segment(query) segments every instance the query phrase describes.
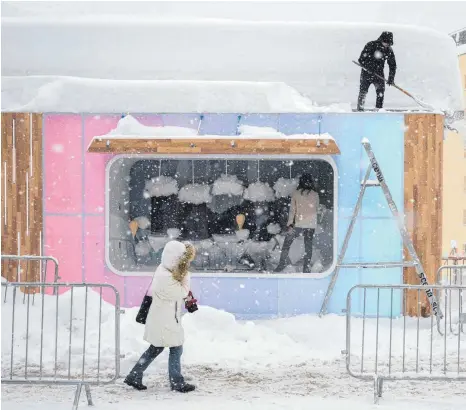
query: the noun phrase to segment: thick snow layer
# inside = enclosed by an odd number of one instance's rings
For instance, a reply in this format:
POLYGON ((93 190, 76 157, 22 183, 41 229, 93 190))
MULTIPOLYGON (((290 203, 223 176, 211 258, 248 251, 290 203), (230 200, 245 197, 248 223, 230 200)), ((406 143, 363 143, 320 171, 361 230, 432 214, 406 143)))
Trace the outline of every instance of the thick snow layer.
MULTIPOLYGON (((60 17, 55 19, 34 19, 8 18, 2 19, 2 74, 9 77, 40 76, 65 76, 123 80, 169 80, 279 82, 287 84, 319 105, 350 103, 355 107, 359 86, 360 69, 351 62, 358 58, 365 44, 387 30, 394 32, 394 46, 398 67, 396 83, 439 109, 463 110, 463 106, 456 46, 450 36, 429 29, 393 24, 347 23, 261 22, 217 20, 147 19, 77 19, 60 17)), ((62 85, 60 81, 51 83, 40 95, 28 89, 24 78, 17 78, 17 96, 24 94, 21 100, 23 106, 38 98, 53 99, 62 85)), ((385 108, 419 108, 415 102, 393 87, 388 87, 385 100, 385 108)), ((159 99, 150 87, 129 88, 128 92, 137 92, 133 99, 159 99)), ((81 98, 79 86, 76 82, 72 88, 77 94, 67 91, 64 99, 81 98)), ((177 111, 182 111, 183 97, 179 94, 177 100, 180 108, 173 107, 171 98, 166 104, 177 111)), ((118 99, 114 101, 102 94, 107 103, 119 110, 118 99)), ((370 92, 366 106, 373 106, 376 93, 370 92)), ((10 84, 7 91, 12 94, 15 87, 10 84)), ((42 82, 43 78, 32 78, 32 82, 42 82)), ((107 88, 115 88, 114 83, 107 88)), ((90 106, 96 103, 87 101, 90 106)), ((36 110, 42 107, 35 104, 36 110)), ((168 110, 149 110, 164 112, 168 110)))
POLYGON ((276 129, 269 127, 247 126, 243 125, 239 127, 240 134, 234 136, 230 135, 199 135, 195 129, 191 128, 164 126, 145 126, 140 123, 130 114, 120 119, 115 129, 104 135, 94 137, 90 144, 95 140, 104 140, 139 138, 162 139, 166 138, 175 139, 185 139, 189 138, 194 139, 198 138, 203 139, 248 139, 252 138, 271 139, 317 139, 321 141, 325 144, 334 139, 329 133, 315 134, 295 134, 287 135, 276 130, 276 129))
POLYGON ((300 181, 296 178, 288 179, 281 177, 275 182, 274 187, 275 195, 277 198, 288 197, 292 196, 297 187, 300 181))
POLYGON ((211 189, 210 185, 204 184, 190 184, 182 187, 179 192, 179 201, 189 203, 195 204, 197 205, 205 203, 210 203, 212 200, 211 192, 210 194, 211 189))
POLYGON ((241 125, 238 129, 240 135, 245 137, 249 137, 272 138, 270 139, 277 138, 281 138, 285 135, 278 131, 274 128, 270 127, 262 127, 246 125, 241 125))
MULTIPOLYGON (((345 347, 345 318, 332 315, 321 318, 309 315, 265 321, 238 321, 229 313, 203 306, 200 299, 198 312, 185 314, 182 319, 186 337, 182 362, 185 375, 199 387, 190 397, 170 393, 167 378, 167 351, 163 353, 147 370, 145 380, 149 386, 148 392, 136 392, 123 385, 122 380, 107 387, 91 387, 97 408, 112 410, 145 409, 156 399, 158 408, 171 409, 177 405, 210 410, 229 410, 241 405, 256 409, 308 409, 311 403, 315 409, 338 410, 343 407, 353 410, 372 410, 372 384, 351 378, 346 373, 344 356, 340 353, 345 347)), ((443 369, 443 355, 446 350, 449 372, 456 373, 457 365, 454 359, 459 352, 461 360, 466 356, 466 345, 463 334, 460 345, 457 336, 449 335, 444 339, 434 330, 431 334, 430 319, 420 319, 418 332, 416 319, 407 319, 405 333, 403 319, 379 319, 379 330, 377 334, 377 318, 365 320, 365 370, 374 369, 376 336, 379 344, 378 362, 380 370, 386 369, 390 351, 393 374, 403 368, 402 351, 406 352, 404 365, 407 372, 414 371, 418 356, 421 372, 428 373, 431 337, 434 372, 443 369), (389 344, 390 332, 395 343, 389 344), (416 348, 419 339, 420 349, 416 348)), ((85 372, 87 376, 97 373, 99 322, 99 298, 96 292, 90 291, 87 299, 88 321, 84 322, 85 291, 75 290, 72 304, 70 292, 58 298, 59 321, 57 367, 59 376, 67 375, 70 350, 69 336, 72 329, 71 357, 72 375, 81 375, 84 328, 87 335, 85 372), (73 321, 70 327, 70 305, 73 321)), ((464 384, 431 381, 417 382, 403 381, 384 384, 384 394, 379 407, 391 410, 450 410, 464 407, 464 384)), ((26 332, 27 304, 22 304, 22 295, 18 293, 15 308, 15 374, 22 376, 28 338, 28 366, 31 374, 37 371, 40 361, 41 298, 36 295, 36 302, 29 310, 29 328, 26 332)), ((51 410, 67 408, 62 401, 72 397, 72 389, 2 385, 2 408, 12 409, 51 410)), ((134 307, 121 316, 121 353, 126 356, 122 360, 121 376, 125 376, 148 345, 143 340, 144 326, 134 322, 138 309, 134 307)), ((102 305, 100 369, 102 375, 111 376, 114 366, 114 309, 104 301, 102 305)), ((56 297, 45 296, 44 306, 43 371, 53 375, 54 365, 56 297)), ((11 288, 2 309, 2 376, 9 377, 12 305, 11 288)), ((353 370, 358 371, 360 367, 357 359, 361 352, 362 320, 353 318, 351 343, 353 370)), ((243 288, 251 285, 244 281, 243 288)))
POLYGON ((253 202, 269 202, 275 199, 274 193, 271 187, 266 183, 256 182, 251 184, 245 189, 244 194, 244 198, 253 202))
POLYGON ((145 138, 150 137, 164 137, 171 136, 188 137, 197 135, 197 130, 192 128, 169 126, 146 126, 142 124, 130 115, 126 115, 118 121, 117 127, 105 135, 114 138, 143 137, 145 138))
POLYGON ((179 190, 177 181, 171 177, 161 175, 161 176, 154 178, 150 180, 146 181, 145 186, 146 191, 148 192, 149 196, 153 196, 157 197, 174 195, 178 193, 179 190))
POLYGON ((244 188, 242 183, 236 175, 221 175, 221 177, 216 180, 213 185, 212 192, 213 195, 226 195, 239 196, 243 195, 244 188))
POLYGON ((281 82, 219 81, 123 80, 110 80, 72 77, 42 76, 3 76, 2 81, 2 111, 25 112, 71 112, 75 113, 90 112, 96 113, 149 112, 177 113, 182 112, 239 113, 270 113, 293 112, 299 113, 328 112, 348 112, 352 110, 349 104, 332 104, 328 106, 318 106, 308 98, 300 94, 293 88, 281 82))

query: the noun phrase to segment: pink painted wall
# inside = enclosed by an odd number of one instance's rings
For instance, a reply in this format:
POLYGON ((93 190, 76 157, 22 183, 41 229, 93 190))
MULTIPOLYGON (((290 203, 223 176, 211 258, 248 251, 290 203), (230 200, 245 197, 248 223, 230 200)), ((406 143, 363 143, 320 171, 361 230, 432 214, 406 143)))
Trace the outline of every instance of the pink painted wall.
MULTIPOLYGON (((106 267, 105 260, 105 166, 112 156, 104 154, 91 154, 87 152, 87 147, 94 136, 106 134, 116 126, 121 115, 94 115, 46 114, 44 118, 44 197, 45 201, 44 214, 44 254, 52 255, 58 258, 60 265, 60 274, 62 281, 96 283, 107 283, 115 286, 119 290, 122 306, 135 306, 139 304, 148 282, 148 278, 130 278, 131 287, 127 293, 126 278, 115 274, 106 267)), ((160 116, 145 116, 143 121, 151 125, 160 124, 160 116)), ((103 288, 103 295, 105 300, 113 303, 115 297, 113 291, 103 288)))

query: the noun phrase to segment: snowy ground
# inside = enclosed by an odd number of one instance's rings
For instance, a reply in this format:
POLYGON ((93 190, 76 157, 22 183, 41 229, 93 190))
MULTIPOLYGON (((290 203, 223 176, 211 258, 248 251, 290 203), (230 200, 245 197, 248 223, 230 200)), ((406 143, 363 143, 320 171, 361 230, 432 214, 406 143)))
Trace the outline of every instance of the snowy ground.
MULTIPOLYGON (((145 392, 137 392, 126 387, 120 378, 116 384, 92 388, 93 398, 97 409, 136 410, 154 406, 159 409, 171 409, 178 404, 206 410, 236 409, 238 405, 245 408, 264 409, 301 409, 312 407, 324 410, 347 408, 362 410, 374 408, 372 383, 360 381, 347 375, 341 350, 345 348, 345 321, 344 317, 330 316, 321 319, 311 315, 256 322, 238 322, 231 314, 202 306, 199 311, 183 318, 187 337, 183 359, 183 366, 186 376, 198 386, 197 392, 189 395, 176 394, 169 391, 166 374, 167 358, 166 351, 149 369, 145 381, 150 389, 145 392)), ((466 388, 463 383, 425 382, 403 382, 386 383, 383 397, 379 405, 381 409, 457 410, 466 404, 466 388)), ((75 388, 62 387, 2 385, 2 409, 49 410, 70 409, 75 388)), ((122 361, 121 375, 125 374, 147 346, 142 340, 143 326, 134 322, 136 312, 133 308, 121 317, 121 351, 127 356, 122 361)), ((443 363, 444 339, 430 329, 430 319, 422 319, 420 325, 420 366, 423 370, 429 361, 429 341, 432 336, 434 371, 440 369, 443 363)), ((103 303, 101 369, 105 375, 111 374, 113 349, 113 307, 103 303)), ((70 292, 60 297, 58 308, 60 312, 58 346, 60 371, 67 372, 70 292)), ((86 348, 86 367, 92 375, 95 370, 97 330, 95 326, 99 299, 97 293, 90 292, 88 296, 88 309, 93 319, 88 320, 88 344, 86 348)), ((79 361, 83 322, 84 291, 76 291, 73 300, 73 333, 72 366, 81 369, 79 361)), ((2 377, 9 373, 11 333, 11 292, 2 306, 2 377)), ((21 374, 20 363, 24 358, 26 336, 24 326, 27 309, 19 297, 15 309, 16 320, 20 323, 15 328, 15 374, 21 374)), ((40 330, 40 304, 37 299, 35 305, 30 307, 29 355, 28 360, 31 369, 37 364, 40 350, 37 336, 40 330)), ((455 355, 460 348, 460 367, 465 371, 466 335, 462 335, 458 346, 458 337, 448 336, 446 340, 447 357, 452 371, 456 369, 455 355)), ((416 348, 416 320, 407 322, 406 345, 406 367, 409 372, 415 367, 416 348)), ((53 369, 54 320, 46 320, 44 339, 44 368, 53 369)), ((373 366, 374 354, 375 319, 366 322, 366 373, 373 366)), ((393 320, 393 329, 392 364, 394 369, 401 364, 400 338, 403 320, 393 320)), ((380 319, 379 364, 386 367, 386 355, 388 346, 389 320, 380 319)), ((351 341, 353 354, 358 355, 362 321, 353 319, 354 336, 351 341)), ((45 318, 53 317, 56 299, 48 295, 45 299, 45 318)), ((81 406, 86 407, 83 391, 81 406)))

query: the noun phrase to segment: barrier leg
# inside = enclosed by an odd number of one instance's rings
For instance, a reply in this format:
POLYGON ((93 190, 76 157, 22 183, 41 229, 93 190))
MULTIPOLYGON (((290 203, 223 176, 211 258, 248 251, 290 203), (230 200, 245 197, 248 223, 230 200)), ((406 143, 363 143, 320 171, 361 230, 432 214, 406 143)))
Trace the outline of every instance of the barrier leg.
POLYGON ((85 386, 85 390, 88 403, 89 406, 93 406, 93 403, 91 393, 90 387, 87 383, 85 386))
POLYGON ((379 390, 381 387, 381 380, 376 374, 374 377, 374 404, 378 404, 379 403, 379 399, 381 396, 381 391, 379 395, 379 390))
POLYGON ((381 398, 383 393, 383 378, 379 378, 378 381, 378 397, 381 398))
POLYGON ((78 407, 82 389, 82 384, 78 384, 77 386, 75 395, 73 405, 72 410, 77 410, 78 407))

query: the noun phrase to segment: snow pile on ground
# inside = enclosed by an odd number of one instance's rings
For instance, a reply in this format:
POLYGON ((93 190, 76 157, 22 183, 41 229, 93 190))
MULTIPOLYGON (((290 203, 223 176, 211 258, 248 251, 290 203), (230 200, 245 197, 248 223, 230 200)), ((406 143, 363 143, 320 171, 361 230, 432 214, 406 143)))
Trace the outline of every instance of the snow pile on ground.
POLYGON ((249 185, 244 191, 244 198, 250 201, 255 202, 269 202, 275 199, 274 193, 271 187, 266 183, 256 182, 249 185))
MULTIPOLYGON (((322 111, 315 104, 326 106, 339 103, 355 106, 359 89, 360 68, 354 65, 366 43, 379 37, 382 31, 394 31, 394 49, 399 69, 395 83, 439 109, 463 110, 461 82, 456 46, 448 35, 419 27, 391 24, 325 22, 319 23, 263 21, 259 22, 225 20, 153 19, 135 18, 126 20, 101 18, 75 20, 68 15, 68 25, 65 18, 28 20, 19 18, 2 18, 2 75, 2 111, 15 109, 46 111, 62 111, 71 109, 83 112, 151 112, 200 112, 201 106, 207 112, 284 112, 322 111), (194 94, 189 91, 190 85, 176 83, 187 79, 202 82, 194 94), (231 94, 209 86, 211 81, 226 82, 220 88, 233 88, 231 94), (151 87, 145 80, 171 80, 168 91, 163 83, 151 87), (76 80, 68 77, 94 78, 96 80, 76 80), (97 85, 98 93, 88 91, 97 85), (124 83, 135 78, 141 82, 124 83), (263 83, 251 89, 254 82, 263 83), (111 80, 106 84, 101 79, 111 80)), ((384 108, 420 109, 414 101, 393 87, 387 87, 384 108)), ((373 107, 376 93, 370 92, 366 106, 373 107)))
MULTIPOLYGON (((115 369, 115 318, 114 307, 104 302, 100 311, 100 290, 86 290, 82 288, 67 292, 57 297, 44 295, 44 314, 42 318, 42 295, 28 296, 17 291, 14 304, 14 288, 8 288, 6 296, 7 302, 2 304, 2 377, 9 377, 12 368, 14 375, 19 375, 26 362, 31 376, 39 376, 42 367, 43 376, 53 377, 55 366, 59 377, 73 378, 82 376, 83 352, 85 352, 84 372, 95 381, 99 372, 102 381, 111 379, 115 369), (15 320, 13 346, 13 364, 11 368, 12 316, 13 305, 15 313, 15 320), (57 340, 57 357, 55 362, 55 336, 57 340), (57 324, 55 320, 57 309, 59 313, 57 324), (41 324, 43 324, 43 334, 41 337, 41 324), (87 319, 84 318, 87 308, 87 319), (29 346, 26 350, 26 340, 29 346)), ((2 288, 2 302, 5 298, 5 288, 2 288)))
MULTIPOLYGON (((316 316, 308 315, 266 321, 246 322, 237 321, 232 314, 203 305, 200 299, 198 311, 193 314, 186 313, 182 318, 186 336, 184 360, 187 365, 214 365, 221 368, 240 369, 251 369, 290 366, 313 361, 332 363, 341 359, 341 351, 345 346, 345 318, 333 315, 320 319, 316 316)), ((100 304, 99 289, 89 290, 87 294, 84 289, 75 289, 72 296, 70 290, 58 297, 58 327, 55 323, 57 297, 50 295, 44 296, 44 328, 42 344, 43 372, 53 370, 55 366, 54 350, 56 329, 58 329, 57 344, 57 368, 60 375, 67 375, 71 362, 71 373, 77 375, 82 371, 82 352, 86 352, 85 365, 86 374, 96 375, 99 368, 101 375, 109 376, 114 369, 115 337, 115 322, 114 307, 106 302, 100 304), (88 313, 86 321, 84 314, 86 308, 88 313), (101 338, 99 354, 99 333, 101 338), (87 341, 84 346, 84 333, 87 341)), ((379 373, 387 371, 389 359, 392 373, 402 372, 402 352, 405 351, 405 372, 414 372, 417 362, 422 372, 429 372, 430 344, 432 339, 432 364, 434 373, 443 370, 443 354, 445 349, 447 353, 448 372, 456 372, 456 360, 460 348, 460 358, 466 357, 466 343, 458 343, 458 336, 450 334, 444 339, 435 328, 431 332, 431 318, 421 319, 417 331, 417 320, 413 318, 397 319, 379 318, 377 331, 377 318, 368 318, 364 324, 365 358, 364 370, 370 373, 377 359, 379 373), (378 353, 375 348, 378 337, 378 353), (390 345, 390 332, 393 340, 390 345), (419 350, 416 344, 419 337, 419 350)), ((14 351, 13 370, 17 373, 28 356, 28 367, 33 375, 39 370, 40 360, 42 295, 36 295, 34 306, 29 295, 29 328, 27 332, 28 303, 23 303, 23 294, 17 291, 15 306, 14 351), (28 340, 28 351, 26 354, 26 340, 28 340)), ((127 371, 147 346, 143 339, 144 326, 136 323, 135 318, 139 308, 134 308, 121 315, 121 352, 127 356, 123 361, 123 372, 127 371)), ((10 364, 13 296, 11 287, 7 292, 6 302, 2 306, 2 375, 9 374, 10 364)), ((352 317, 350 342, 352 370, 359 371, 364 320, 352 317)), ((466 334, 460 335, 464 342, 466 334)), ((5 296, 3 288, 2 302, 5 296)))
POLYGON ((204 184, 189 184, 182 187, 179 192, 179 201, 193 204, 197 205, 205 203, 209 203, 212 201, 212 197, 210 193, 210 185, 204 184))
POLYGON ((288 179, 281 177, 275 182, 274 186, 275 196, 278 198, 288 197, 292 196, 296 189, 300 181, 296 178, 288 179))
POLYGON ((213 195, 227 195, 240 196, 243 194, 244 188, 242 183, 236 175, 228 175, 222 174, 221 177, 216 180, 213 185, 212 192, 213 195))
MULTIPOLYGON (((339 399, 338 404, 328 409, 336 410, 353 399, 359 405, 371 402, 372 385, 349 377, 346 373, 344 357, 340 351, 345 348, 345 317, 330 315, 322 319, 312 315, 307 315, 263 321, 245 322, 236 320, 232 314, 203 305, 200 299, 198 311, 193 314, 186 313, 182 318, 186 338, 184 346, 183 365, 184 372, 200 389, 189 397, 190 404, 202 402, 204 395, 211 399, 222 393, 222 400, 230 400, 234 397, 267 397, 267 409, 276 407, 276 396, 286 394, 289 404, 279 408, 286 408, 301 396, 305 396, 307 409, 310 400, 323 399, 317 408, 327 409, 328 398, 335 397, 339 399)), ((55 366, 58 378, 82 377, 83 355, 85 351, 84 370, 86 380, 96 380, 98 372, 102 381, 111 379, 115 370, 115 316, 113 306, 100 300, 98 291, 89 290, 87 298, 84 289, 76 289, 72 296, 70 291, 58 297, 44 295, 44 313, 42 322, 42 297, 36 294, 34 305, 23 302, 23 294, 17 291, 15 310, 13 376, 23 377, 27 354, 28 370, 31 379, 40 374, 41 355, 43 376, 53 377, 55 366), (54 320, 57 307, 59 312, 57 325, 54 320), (54 352, 55 342, 58 347, 56 363, 54 352), (43 321, 44 331, 41 339, 40 325, 43 321), (87 307, 87 320, 83 317, 87 307)), ((360 372, 361 340, 364 331, 365 351, 364 372, 370 375, 374 372, 376 360, 379 372, 387 372, 389 360, 393 374, 399 373, 404 365, 405 371, 412 374, 418 366, 419 373, 428 374, 431 365, 435 375, 444 368, 443 356, 446 351, 447 374, 456 374, 458 353, 461 361, 460 368, 465 372, 466 334, 440 336, 435 328, 431 331, 431 319, 413 319, 367 318, 363 329, 363 319, 351 318, 351 371, 360 372), (375 347, 378 342, 379 350, 376 355, 375 347), (406 355, 403 365, 403 350, 406 355)), ((141 408, 147 408, 147 400, 157 395, 159 407, 170 403, 182 396, 170 396, 166 372, 168 349, 146 371, 145 380, 150 387, 149 396, 127 389, 119 379, 116 385, 92 389, 95 400, 101 408, 115 408, 115 399, 125 408, 130 408, 142 399, 141 408)), ((125 355, 121 362, 121 376, 125 376, 149 345, 143 341, 144 326, 134 321, 139 308, 132 308, 121 315, 120 352, 125 355)), ((64 389, 41 387, 37 390, 21 386, 3 386, 2 408, 6 401, 25 408, 28 401, 31 409, 49 409, 51 401, 64 399, 64 389), (41 402, 43 407, 32 407, 41 402)), ((2 295, 2 377, 10 377, 12 316, 12 289, 2 295)), ((383 404, 384 408, 399 396, 421 401, 425 391, 409 381, 386 383, 383 404), (393 386, 395 397, 389 392, 393 386)), ((437 402, 429 395, 430 410, 456 408, 439 405, 454 401, 455 395, 463 391, 462 385, 432 381, 425 386, 436 393, 437 402)))
POLYGON ((179 190, 177 181, 171 177, 161 175, 161 176, 154 178, 145 182, 145 189, 150 197, 157 197, 175 195, 177 194, 179 190))

